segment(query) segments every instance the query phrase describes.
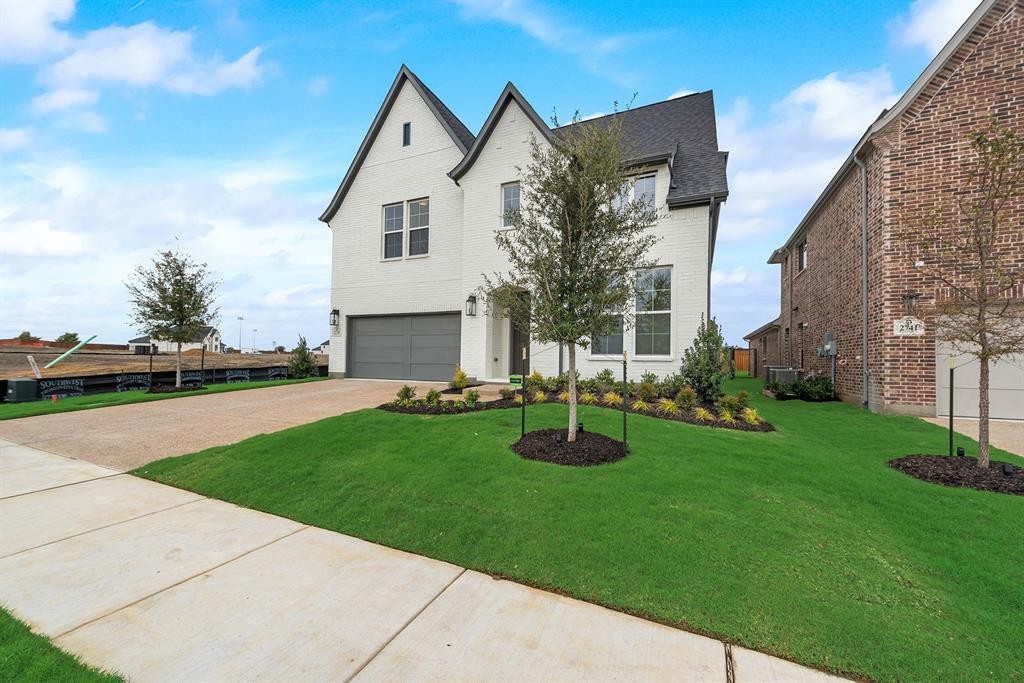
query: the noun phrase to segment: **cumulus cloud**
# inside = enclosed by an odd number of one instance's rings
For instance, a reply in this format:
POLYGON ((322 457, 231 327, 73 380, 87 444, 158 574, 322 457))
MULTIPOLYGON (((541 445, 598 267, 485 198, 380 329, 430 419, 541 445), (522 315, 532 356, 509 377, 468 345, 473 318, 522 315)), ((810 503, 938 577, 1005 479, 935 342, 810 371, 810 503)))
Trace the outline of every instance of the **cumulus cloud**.
POLYGON ((0 251, 5 257, 20 256, 66 256, 84 252, 86 241, 82 235, 66 230, 53 229, 48 219, 36 219, 27 221, 5 220, 3 229, 0 233, 0 251))
POLYGON ((261 48, 254 48, 235 61, 227 62, 218 54, 204 60, 193 53, 193 31, 178 31, 163 29, 150 21, 126 27, 114 25, 92 31, 74 42, 73 48, 68 55, 43 70, 41 80, 56 89, 84 88, 90 85, 120 85, 132 87, 154 86, 185 94, 210 95, 227 88, 249 88, 262 76, 262 67, 258 62, 261 48))
POLYGON ((891 77, 887 69, 883 67, 869 72, 854 73, 844 79, 836 71, 820 79, 807 82, 796 88, 782 101, 781 106, 784 110, 789 110, 791 120, 805 119, 809 123, 815 136, 826 139, 844 139, 863 133, 870 120, 865 121, 866 115, 875 116, 894 102, 896 98, 891 77))
POLYGON ((72 87, 70 88, 59 88, 33 98, 32 108, 35 113, 42 113, 82 106, 94 105, 100 97, 98 91, 81 88, 72 87))
POLYGON ((0 20, 0 62, 34 63, 64 51, 70 43, 70 38, 67 32, 56 27, 56 24, 67 22, 73 15, 75 10, 74 0, 6 0, 3 4, 0 20))
POLYGON ((906 47, 920 47, 932 54, 937 54, 969 16, 978 4, 975 0, 913 0, 908 15, 903 15, 890 22, 889 29, 899 43, 906 47))

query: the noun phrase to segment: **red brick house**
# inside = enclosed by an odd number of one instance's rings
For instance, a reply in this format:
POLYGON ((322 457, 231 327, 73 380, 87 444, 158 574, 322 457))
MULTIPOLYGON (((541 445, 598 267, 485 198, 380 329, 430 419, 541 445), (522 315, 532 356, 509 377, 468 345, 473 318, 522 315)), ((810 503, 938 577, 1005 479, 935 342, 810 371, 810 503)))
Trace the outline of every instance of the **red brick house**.
MULTIPOLYGON (((970 151, 969 134, 986 126, 991 116, 1024 134, 1024 0, 984 0, 904 95, 870 126, 785 244, 772 253, 769 263, 780 265, 780 317, 774 322, 778 349, 773 356, 765 352, 762 362, 802 369, 805 374, 830 374, 832 358, 816 353, 826 333, 832 333, 836 348, 836 387, 840 397, 878 411, 922 415, 948 414, 948 351, 934 340, 935 321, 922 312, 935 296, 934 287, 915 271, 913 247, 898 237, 905 226, 919 226, 921 212, 945 203, 965 178, 963 159, 970 151)), ((992 418, 1024 419, 1024 356, 992 364, 992 418)), ((955 415, 977 415, 977 364, 963 356, 955 381, 955 415)), ((1011 259, 1024 264, 1024 198, 1018 197, 1008 213, 1012 225, 1020 225, 1020 237, 1003 245, 1011 259)), ((771 323, 747 335, 752 348, 771 345, 771 323)), ((1011 295, 1024 303, 1024 291, 1011 295)))

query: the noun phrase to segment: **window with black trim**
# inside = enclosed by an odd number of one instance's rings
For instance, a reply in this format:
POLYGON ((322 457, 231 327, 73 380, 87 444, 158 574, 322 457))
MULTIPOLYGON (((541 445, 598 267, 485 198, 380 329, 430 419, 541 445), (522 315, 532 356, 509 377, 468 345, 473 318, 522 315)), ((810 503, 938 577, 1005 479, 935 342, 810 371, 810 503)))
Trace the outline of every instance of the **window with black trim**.
POLYGON ((666 356, 671 355, 672 326, 671 321, 672 297, 672 268, 667 265, 638 272, 635 326, 634 353, 638 356, 666 356))
POLYGON ((642 201, 646 204, 647 208, 652 212, 656 210, 656 199, 655 195, 656 179, 656 175, 650 175, 637 178, 634 184, 634 199, 642 201))
POLYGON ((426 255, 429 250, 429 199, 409 201, 409 239, 408 256, 426 255))
POLYGON ((403 253, 404 231, 404 203, 390 204, 383 207, 383 258, 388 259, 402 258, 403 253))
POLYGON ((402 132, 402 146, 409 146, 411 143, 411 122, 403 123, 402 132))
POLYGON ((808 262, 808 244, 806 240, 802 240, 797 247, 797 270, 801 271, 807 268, 808 262))

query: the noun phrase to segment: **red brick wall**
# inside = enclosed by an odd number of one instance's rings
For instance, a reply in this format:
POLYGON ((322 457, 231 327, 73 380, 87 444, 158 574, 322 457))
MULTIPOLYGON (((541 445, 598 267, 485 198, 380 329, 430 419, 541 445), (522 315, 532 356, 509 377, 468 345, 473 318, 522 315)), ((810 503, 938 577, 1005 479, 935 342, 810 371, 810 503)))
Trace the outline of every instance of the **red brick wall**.
POLYGON ((780 333, 778 329, 771 329, 747 340, 750 352, 751 364, 751 374, 765 380, 767 379, 766 366, 771 365, 783 365, 780 350, 780 333))
MULTIPOLYGON (((869 400, 873 409, 933 414, 935 401, 935 356, 934 321, 925 317, 926 336, 917 338, 892 336, 893 320, 906 314, 902 295, 911 291, 924 293, 924 304, 934 300, 935 287, 915 272, 912 248, 896 236, 963 185, 969 145, 967 135, 984 125, 991 114, 1024 134, 1024 1, 1004 0, 1000 10, 983 22, 983 30, 965 42, 957 54, 956 63, 939 74, 903 116, 873 138, 864 155, 868 176, 868 276, 869 400)), ((808 268, 797 273, 797 246, 802 239, 795 239, 780 270, 780 338, 782 362, 803 368, 807 374, 828 374, 831 360, 814 354, 825 332, 832 332, 837 344, 837 391, 845 400, 862 401, 861 175, 856 165, 850 167, 803 232, 809 246, 808 268), (790 356, 786 330, 792 335, 790 356)), ((1024 198, 1017 198, 1010 219, 1021 226, 1020 238, 1007 240, 1003 250, 1024 265, 1024 198)))

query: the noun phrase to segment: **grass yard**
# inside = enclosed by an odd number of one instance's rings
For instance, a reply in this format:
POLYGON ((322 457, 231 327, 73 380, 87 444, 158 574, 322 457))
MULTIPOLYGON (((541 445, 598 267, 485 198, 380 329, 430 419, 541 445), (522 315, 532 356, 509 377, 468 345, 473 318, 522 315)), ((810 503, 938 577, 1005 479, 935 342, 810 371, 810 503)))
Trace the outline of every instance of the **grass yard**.
POLYGON ((152 394, 140 391, 112 392, 81 396, 62 398, 57 402, 44 400, 21 403, 0 403, 0 420, 3 420, 121 405, 193 396, 253 389, 323 380, 328 378, 315 377, 311 378, 226 384, 212 384, 201 390, 172 393, 160 393, 152 394))
POLYGON ((121 677, 94 669, 82 663, 72 655, 57 648, 44 636, 32 633, 28 627, 16 619, 6 610, 0 608, 0 680, 28 683, 59 681, 63 683, 115 683, 124 681, 121 677))
MULTIPOLYGON (((907 477, 887 466, 888 459, 908 453, 946 452, 946 432, 917 418, 874 415, 843 403, 776 402, 756 395, 752 403, 779 431, 751 434, 631 415, 629 458, 592 468, 571 468, 520 459, 508 447, 519 435, 519 410, 498 410, 452 416, 420 416, 365 410, 198 453, 151 463, 136 474, 246 506, 571 595, 717 637, 831 671, 886 681, 1024 681, 1024 498, 934 485, 907 477)), ((585 428, 621 438, 621 412, 581 405, 585 428)), ((528 429, 564 425, 565 405, 528 406, 528 429)), ((758 379, 736 379, 728 387, 758 393, 758 379)), ((993 458, 1024 464, 1021 458, 994 450, 993 458)))

